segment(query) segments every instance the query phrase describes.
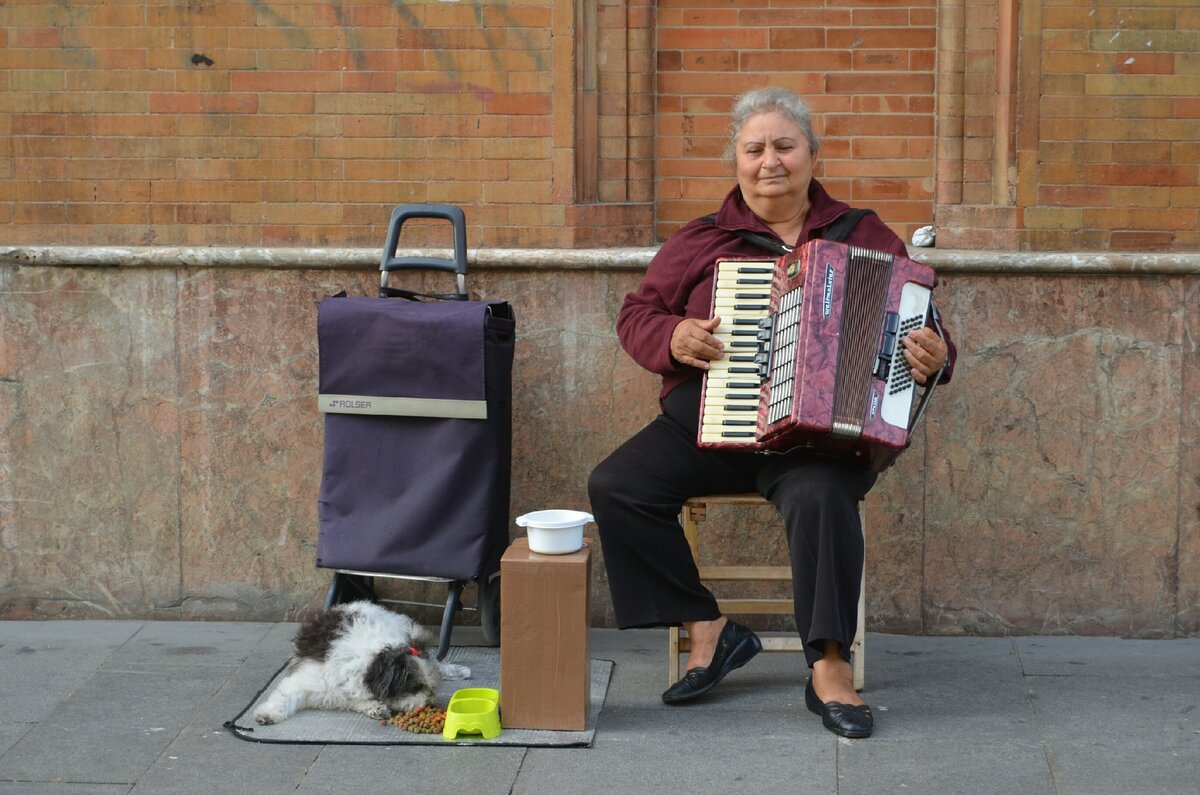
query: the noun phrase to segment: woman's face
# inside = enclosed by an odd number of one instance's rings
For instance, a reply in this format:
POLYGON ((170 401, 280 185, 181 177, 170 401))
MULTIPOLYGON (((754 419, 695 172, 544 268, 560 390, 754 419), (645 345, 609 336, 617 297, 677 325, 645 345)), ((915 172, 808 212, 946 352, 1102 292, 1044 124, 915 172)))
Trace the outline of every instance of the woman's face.
POLYGON ((768 112, 751 116, 743 126, 736 141, 736 164, 737 176, 743 195, 752 207, 757 200, 767 200, 785 197, 794 197, 800 201, 805 200, 817 158, 810 150, 809 141, 799 126, 777 112, 768 112))

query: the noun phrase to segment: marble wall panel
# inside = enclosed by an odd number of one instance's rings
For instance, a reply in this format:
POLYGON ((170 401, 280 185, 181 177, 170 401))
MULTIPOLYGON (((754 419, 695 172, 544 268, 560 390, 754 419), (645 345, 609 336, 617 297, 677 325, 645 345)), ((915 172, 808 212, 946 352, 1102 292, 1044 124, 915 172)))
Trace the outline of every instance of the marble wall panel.
POLYGON ((1200 281, 1193 280, 1183 288, 1182 302, 1184 308, 1182 396, 1183 408, 1179 432, 1182 464, 1179 477, 1180 498, 1179 521, 1179 544, 1177 574, 1178 598, 1176 612, 1176 630, 1178 635, 1194 637, 1200 635, 1200 397, 1200 327, 1200 281))
POLYGON ((518 328, 514 367, 514 472, 513 509, 516 514, 544 508, 587 508, 587 480, 593 466, 657 413, 657 379, 634 365, 620 349, 615 332, 616 313, 625 294, 632 288, 635 280, 610 274, 569 273, 553 278, 538 272, 517 272, 507 279, 518 328))
POLYGON ((0 359, 1 487, 0 566, 3 613, 9 616, 144 616, 148 606, 177 600, 180 578, 178 408, 174 386, 176 273, 169 271, 120 272, 113 269, 76 270, 4 268, 0 296, 0 359))
MULTIPOLYGON (((615 332, 616 315, 625 294, 636 286, 637 275, 599 272, 575 272, 550 275, 541 271, 509 272, 490 294, 512 302, 518 323, 513 376, 513 482, 511 512, 514 517, 530 511, 556 507, 590 511, 586 482, 595 465, 657 414, 658 379, 642 370, 621 351, 615 332)), ((612 623, 607 576, 594 524, 584 530, 593 541, 593 621, 600 625, 612 623)), ((524 531, 513 527, 514 538, 524 531)))
POLYGON ((956 386, 952 383, 936 391, 923 421, 914 434, 910 446, 889 469, 882 473, 865 501, 866 585, 867 626, 869 630, 905 634, 921 631, 923 572, 925 473, 927 446, 925 442, 928 425, 937 422, 941 412, 949 410, 949 394, 956 386))
POLYGON ((960 365, 955 380, 955 409, 930 424, 925 531, 924 626, 931 631, 1071 633, 1169 637, 1173 631, 1173 581, 1180 455, 1181 343, 1184 310, 1181 279, 1166 277, 1010 277, 972 278, 956 285, 949 320, 959 332, 960 365))
POLYGON ((236 616, 260 620, 318 607, 330 574, 316 570, 317 494, 321 474, 322 418, 316 408, 316 303, 344 287, 345 275, 320 271, 282 271, 274 273, 237 269, 200 269, 181 273, 178 298, 178 364, 181 468, 179 498, 183 568, 180 610, 184 616, 236 616))
MULTIPOLYGON (((963 383, 957 377, 949 383, 936 387, 922 420, 911 435, 910 446, 878 480, 865 502, 866 564, 866 610, 868 630, 899 633, 921 632, 923 628, 924 566, 926 503, 927 495, 945 493, 951 485, 938 479, 928 460, 930 448, 926 441, 928 434, 935 433, 945 418, 960 410, 963 383)), ((957 282, 942 276, 935 294, 935 304, 943 314, 943 321, 951 338, 961 351, 959 324, 964 321, 954 313, 957 282)))

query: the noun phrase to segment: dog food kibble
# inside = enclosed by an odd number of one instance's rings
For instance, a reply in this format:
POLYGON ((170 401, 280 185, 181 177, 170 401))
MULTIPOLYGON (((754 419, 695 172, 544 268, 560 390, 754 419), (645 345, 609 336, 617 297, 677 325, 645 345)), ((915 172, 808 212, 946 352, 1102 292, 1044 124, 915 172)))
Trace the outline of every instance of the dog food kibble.
POLYGON ((398 713, 383 723, 395 725, 407 731, 418 734, 437 734, 442 732, 444 727, 446 712, 444 708, 432 706, 423 706, 407 711, 398 713))

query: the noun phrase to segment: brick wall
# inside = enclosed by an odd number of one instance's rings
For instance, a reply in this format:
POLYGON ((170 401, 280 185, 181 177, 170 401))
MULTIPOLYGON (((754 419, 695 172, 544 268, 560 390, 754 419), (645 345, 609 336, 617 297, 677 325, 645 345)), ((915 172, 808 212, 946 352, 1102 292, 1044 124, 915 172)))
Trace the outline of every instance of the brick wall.
MULTIPOLYGON (((404 202, 446 202, 469 207, 473 243, 512 247, 591 245, 628 239, 630 227, 645 239, 648 217, 620 206, 611 213, 581 211, 576 199, 576 142, 584 137, 603 167, 590 191, 607 199, 646 201, 650 193, 646 151, 649 83, 636 51, 596 69, 606 100, 586 129, 575 126, 575 69, 580 53, 572 2, 319 2, 107 3, 102 0, 71 0, 55 4, 17 1, 0 6, 0 62, 4 91, 0 99, 0 177, 5 181, 0 216, 7 242, 37 243, 277 245, 378 245, 391 207, 404 202), (624 173, 629 155, 640 160, 635 174, 624 173), (641 76, 625 80, 629 65, 642 68, 641 76)), ((603 44, 630 39, 634 48, 648 45, 645 3, 605 3, 603 44)), ((405 242, 439 244, 418 234, 405 242)))
POLYGON ((734 94, 763 85, 787 86, 805 97, 813 108, 823 156, 816 174, 835 197, 874 209, 902 235, 932 221, 936 15, 935 0, 889 3, 772 2, 763 0, 729 3, 665 0, 658 4, 657 230, 660 238, 682 222, 710 212, 733 184, 732 170, 719 160, 729 136, 729 112, 734 94))
MULTIPOLYGON (((378 246, 390 207, 403 202, 448 202, 466 207, 473 245, 500 247, 597 247, 651 244, 691 217, 707 212, 733 182, 720 158, 732 95, 754 85, 792 86, 812 101, 825 146, 819 176, 840 198, 875 209, 905 237, 916 227, 936 220, 941 246, 977 248, 1187 250, 1200 243, 1200 11, 1193 0, 1112 3, 1089 0, 660 0, 423 0, 218 1, 207 3, 12 0, 0 6, 0 229, 6 243, 378 246)), ((418 229, 412 245, 439 242, 418 229)))
POLYGON ((940 28, 940 116, 938 208, 939 244, 961 247, 1042 250, 1195 250, 1200 243, 1200 99, 1200 8, 1191 0, 1161 0, 1127 3, 1093 2, 1089 0, 998 0, 984 3, 945 2, 940 28))
POLYGON ((1081 231, 1089 248, 1140 249, 1195 248, 1200 242, 1197 211, 1200 201, 1200 8, 1193 2, 1160 2, 1096 8, 1093 4, 1076 2, 1043 9, 1046 42, 1042 60, 1044 89, 1041 105, 1037 213, 1026 212, 1026 227, 1037 234, 1043 245, 1060 246, 1081 231))

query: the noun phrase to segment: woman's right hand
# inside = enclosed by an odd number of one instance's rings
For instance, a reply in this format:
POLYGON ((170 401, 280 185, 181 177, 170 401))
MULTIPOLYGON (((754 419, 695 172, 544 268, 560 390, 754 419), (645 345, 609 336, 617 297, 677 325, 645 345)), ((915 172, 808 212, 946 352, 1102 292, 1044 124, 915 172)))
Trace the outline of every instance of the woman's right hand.
POLYGON ((678 323, 673 331, 670 343, 670 353, 677 362, 704 370, 709 368, 708 362, 722 357, 724 345, 711 333, 720 325, 720 317, 715 317, 708 320, 701 320, 694 318, 686 318, 678 323))

